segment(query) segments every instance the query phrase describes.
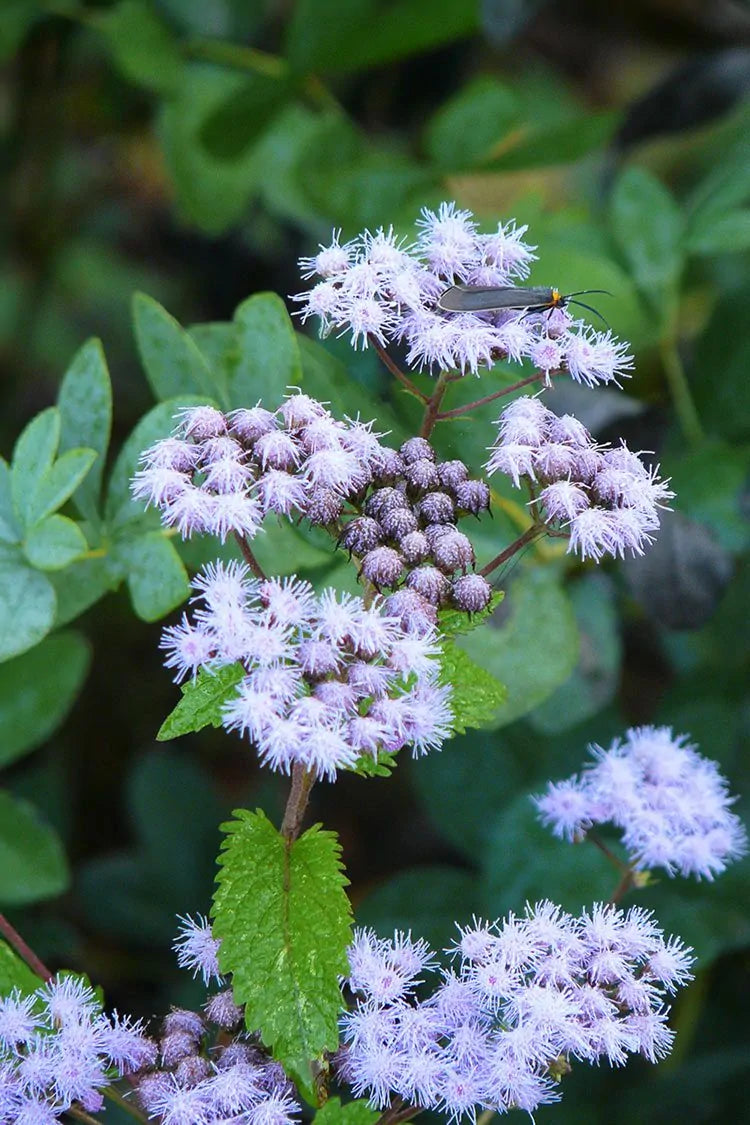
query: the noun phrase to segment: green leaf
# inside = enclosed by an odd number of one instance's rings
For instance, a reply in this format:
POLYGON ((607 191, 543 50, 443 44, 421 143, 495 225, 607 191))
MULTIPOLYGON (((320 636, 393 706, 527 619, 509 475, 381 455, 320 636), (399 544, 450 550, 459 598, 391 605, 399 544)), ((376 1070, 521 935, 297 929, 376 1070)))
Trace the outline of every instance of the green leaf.
POLYGON ((750 335, 747 331, 748 305, 750 301, 750 286, 745 282, 741 287, 729 293, 716 304, 708 324, 697 341, 690 369, 691 390, 703 425, 709 435, 721 437, 731 441, 747 441, 750 436, 750 335))
POLYGON ((553 733, 571 728, 600 711, 614 698, 619 684, 622 646, 619 630, 620 626, 612 583, 604 573, 589 573, 571 585, 570 593, 580 635, 579 660, 570 677, 561 685, 537 708, 528 717, 533 727, 545 733, 553 733))
POLYGON ((482 163, 481 171, 511 172, 571 163, 582 159, 605 144, 612 135, 618 123, 620 115, 616 112, 607 111, 597 113, 575 114, 567 120, 554 122, 548 125, 537 125, 535 117, 523 119, 501 147, 501 153, 482 163))
POLYGON ((644 168, 630 167, 621 174, 613 189, 610 219, 613 235, 623 257, 629 266, 635 283, 649 299, 659 305, 675 290, 684 263, 684 222, 678 204, 665 186, 644 168))
POLYGON ((13 797, 10 793, 0 790, 0 903, 11 905, 24 905, 52 897, 63 892, 69 884, 69 873, 63 849, 56 833, 42 821, 33 806, 27 802, 13 797))
POLYGON ((670 463, 672 473, 671 484, 677 495, 679 510, 691 519, 702 523, 709 527, 716 541, 727 550, 739 553, 748 545, 750 529, 744 507, 748 474, 750 467, 750 449, 747 445, 735 446, 715 439, 704 441, 698 448, 685 450, 679 459, 670 463))
POLYGON ((110 377, 101 343, 98 339, 91 339, 81 347, 74 357, 63 379, 58 398, 61 421, 60 449, 62 453, 74 448, 84 447, 95 450, 98 456, 73 496, 73 501, 86 520, 97 521, 101 488, 106 455, 109 444, 112 420, 112 393, 110 377))
POLYGON ((119 570, 111 556, 82 557, 62 572, 50 572, 49 578, 56 594, 57 603, 54 623, 57 628, 73 620, 101 598, 106 592, 117 589, 124 577, 124 573, 119 570))
POLYGON ((34 417, 23 430, 16 443, 13 454, 11 469, 11 485, 14 509, 23 526, 34 521, 31 517, 32 504, 40 481, 52 466, 58 448, 61 429, 60 412, 51 406, 34 417))
POLYGON ((207 404, 204 396, 184 395, 161 403, 150 410, 138 423, 126 440, 117 458, 111 474, 105 507, 107 523, 119 525, 135 520, 143 520, 144 506, 142 502, 132 500, 130 493, 130 483, 138 467, 141 454, 157 441, 169 436, 175 428, 177 415, 187 407, 207 404))
POLYGON ((32 526, 28 532, 23 547, 25 556, 31 565, 40 570, 58 570, 64 568, 88 551, 88 543, 79 526, 72 520, 59 514, 53 514, 32 526))
POLYGON ((379 751, 377 760, 365 752, 358 758, 354 765, 348 768, 355 774, 365 777, 390 777, 398 763, 396 754, 383 751, 379 751))
POLYGON ((64 632, 47 638, 29 652, 0 666, 0 766, 5 766, 38 747, 63 723, 81 688, 88 671, 90 660, 90 647, 82 636, 73 632, 64 632))
POLYGON ((694 221, 689 224, 686 247, 689 254, 706 255, 721 253, 732 253, 746 250, 750 245, 750 208, 743 208, 715 217, 702 217, 703 221, 694 221))
POLYGON ((452 0, 350 0, 343 6, 339 0, 299 0, 294 7, 287 38, 287 54, 293 67, 300 71, 318 70, 340 73, 350 72, 413 55, 473 34, 479 26, 478 1, 472 0, 456 3, 452 0))
POLYGON ((0 543, 16 544, 21 541, 22 533, 13 505, 11 470, 6 461, 0 456, 0 543))
POLYGON ((351 917, 337 837, 315 825, 292 843, 280 835, 262 812, 237 811, 235 820, 221 827, 228 834, 219 860, 218 886, 214 900, 214 934, 222 941, 219 955, 221 972, 230 973, 236 1002, 245 1005, 246 1027, 259 1031, 265 1045, 307 1092, 312 1084, 311 1063, 339 1045, 338 1016, 343 1006, 338 977, 346 971, 351 917))
POLYGON ((315 1125, 374 1125, 380 1116, 380 1112, 370 1107, 367 1099, 359 1099, 342 1105, 339 1097, 329 1098, 325 1104, 316 1114, 314 1120, 315 1125))
POLYGON ((59 457, 37 482, 36 490, 31 497, 27 510, 27 526, 34 524, 56 511, 70 498, 86 475, 98 456, 95 450, 87 449, 70 449, 59 457))
POLYGON ((499 606, 505 596, 503 591, 494 591, 488 605, 484 610, 471 614, 455 609, 443 609, 438 612, 438 630, 445 636, 456 636, 470 633, 485 622, 499 606))
POLYGON ((222 709, 225 702, 234 697, 236 687, 247 673, 239 662, 211 672, 201 669, 195 679, 188 681, 181 686, 183 697, 163 723, 157 735, 157 741, 167 741, 200 730, 209 725, 218 728, 222 726, 222 709))
POLYGON ((507 701, 501 705, 492 726, 500 727, 520 717, 537 706, 570 675, 578 656, 578 632, 571 603, 556 578, 543 569, 528 569, 509 586, 501 611, 502 618, 497 627, 493 618, 487 627, 460 639, 457 644, 507 688, 507 701))
POLYGON ((555 837, 539 823, 534 805, 528 793, 523 793, 509 806, 498 812, 482 857, 483 873, 482 900, 493 917, 519 910, 526 901, 533 902, 551 897, 565 909, 575 914, 595 901, 607 901, 619 880, 619 874, 596 846, 588 842, 573 844, 555 837))
POLYGON ((735 142, 724 148, 720 160, 712 161, 709 172, 694 190, 688 204, 689 212, 689 228, 691 232, 696 230, 709 231, 714 224, 719 224, 725 216, 745 206, 750 200, 750 142, 744 122, 735 142))
POLYGON ((511 89, 491 75, 479 75, 462 87, 459 93, 442 106, 428 123, 425 132, 425 148, 430 158, 441 167, 454 171, 470 168, 484 157, 489 156, 492 150, 519 118, 520 112, 519 104, 511 89))
POLYGON ((9 558, 0 559, 0 661, 4 661, 33 647, 49 632, 54 623, 56 606, 55 591, 48 578, 19 559, 9 558))
POLYGON ((28 995, 34 992, 41 984, 41 980, 3 939, 0 939, 0 998, 7 996, 17 988, 23 995, 28 995))
POLYGON ((171 94, 179 83, 182 64, 179 47, 168 27, 155 13, 152 6, 144 0, 120 0, 108 10, 94 14, 92 22, 106 38, 116 65, 123 75, 135 84, 162 94, 171 94))
POLYGON ((254 192, 263 170, 256 158, 256 144, 234 161, 218 160, 202 143, 201 134, 208 119, 225 104, 227 98, 245 87, 246 77, 223 67, 194 63, 184 65, 178 89, 170 98, 163 101, 159 123, 159 130, 166 164, 175 185, 178 208, 183 218, 212 234, 218 234, 240 218, 254 192))
POLYGON ((470 727, 482 728, 492 725, 498 708, 506 701, 507 689, 489 673, 479 666, 463 651, 453 644, 445 644, 441 658, 441 682, 451 685, 452 691, 450 702, 453 713, 453 730, 461 735, 470 727))
POLYGON ((113 546, 113 561, 123 566, 126 572, 128 586, 135 612, 142 620, 151 622, 159 620, 187 599, 190 589, 187 572, 173 543, 161 530, 119 538, 113 546))
POLYGON ((238 335, 239 357, 230 388, 231 404, 234 408, 253 406, 260 398, 269 409, 275 409, 290 386, 299 384, 302 377, 301 358, 296 334, 284 302, 275 293, 258 293, 245 300, 237 309, 234 317, 238 335))
POLYGON ((248 75, 243 86, 232 91, 223 102, 207 116, 200 131, 200 140, 210 154, 220 161, 235 161, 253 145, 290 98, 291 85, 280 76, 257 72, 248 75))
POLYGON ((132 304, 135 334, 139 352, 146 376, 156 398, 162 401, 183 394, 204 394, 213 398, 220 390, 195 342, 174 318, 154 299, 144 293, 135 293, 132 304))

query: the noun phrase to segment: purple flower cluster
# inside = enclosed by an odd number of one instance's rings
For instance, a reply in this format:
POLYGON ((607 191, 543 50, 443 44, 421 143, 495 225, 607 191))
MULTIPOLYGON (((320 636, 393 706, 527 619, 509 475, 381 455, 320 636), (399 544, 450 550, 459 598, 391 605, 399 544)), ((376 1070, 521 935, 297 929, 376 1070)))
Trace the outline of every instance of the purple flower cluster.
POLYGON ((209 998, 202 1013, 175 1008, 164 1019, 149 1070, 141 1071, 133 1083, 136 1097, 150 1119, 165 1125, 281 1125, 293 1125, 300 1111, 292 1086, 280 1065, 269 1058, 256 1038, 242 1031, 244 1010, 234 1003, 231 990, 219 973, 217 958, 219 942, 213 936, 207 920, 199 916, 196 920, 184 918, 175 946, 179 964, 202 976, 204 983, 214 979, 222 988, 209 998))
POLYGON ((399 619, 384 612, 379 600, 367 607, 361 598, 327 589, 318 597, 309 583, 298 578, 254 580, 245 565, 217 563, 206 568, 193 582, 201 605, 193 617, 163 631, 162 647, 168 652, 166 665, 175 668, 178 680, 203 668, 210 672, 239 661, 245 672, 233 698, 224 705, 223 725, 251 738, 263 763, 286 773, 298 761, 319 777, 335 778, 338 769, 354 767, 363 755, 375 759, 381 750, 393 753, 410 744, 415 755, 438 748, 451 731, 450 687, 438 683, 440 668, 438 635, 427 625, 418 632, 404 629, 399 619))
POLYGON ((659 526, 659 511, 674 494, 658 476, 658 468, 647 468, 638 455, 623 445, 613 448, 597 444, 580 421, 571 415, 557 416, 536 397, 525 396, 512 401, 498 419, 499 433, 486 466, 488 473, 503 472, 519 487, 523 478, 533 488, 533 507, 551 530, 564 531, 569 537, 569 551, 598 561, 606 555, 623 557, 626 552, 639 556, 652 541, 659 526))
POLYGON ((226 414, 208 405, 185 410, 172 437, 156 443, 142 454, 142 467, 136 474, 132 485, 133 496, 159 508, 164 525, 177 528, 183 538, 202 531, 218 536, 223 542, 232 532, 249 539, 255 536, 268 512, 283 516, 306 514, 312 523, 331 524, 340 516, 345 498, 377 478, 388 483, 393 452, 381 446, 370 425, 356 420, 336 421, 323 404, 300 392, 289 395, 279 409, 273 412, 260 405, 226 414))
POLYGON ((393 467, 392 485, 371 489, 358 507, 360 513, 346 523, 339 539, 340 544, 360 558, 362 575, 378 589, 393 588, 401 583, 428 620, 436 621, 436 608, 449 601, 466 612, 476 612, 487 607, 492 595, 491 585, 479 575, 466 573, 476 562, 470 539, 456 528, 458 519, 469 514, 477 516, 489 508, 490 491, 484 480, 470 479, 467 467, 461 460, 438 462, 432 444, 420 437, 414 437, 402 444, 393 467))
POLYGON ((94 1114, 103 1107, 103 1091, 116 1075, 132 1075, 153 1064, 156 1058, 156 1045, 143 1034, 142 1025, 114 1014, 110 1019, 102 1013, 101 1005, 94 991, 78 977, 55 977, 28 996, 16 990, 0 1000, 0 1121, 9 1125, 48 1125, 62 1120, 62 1115, 73 1106, 94 1114))
POLYGON ((569 1059, 622 1066, 630 1054, 640 1054, 653 1063, 669 1052, 674 1033, 667 1027, 665 998, 690 979, 691 953, 677 938, 667 940, 648 912, 635 907, 626 912, 600 904, 576 918, 547 901, 527 908, 525 915, 490 924, 478 922, 462 931, 453 953, 459 960, 458 971, 442 971, 442 981, 425 1000, 414 996, 424 970, 433 967, 429 948, 400 933, 391 941, 380 940, 370 931, 359 932, 350 951, 350 987, 358 996, 356 1007, 342 1018, 345 1046, 338 1056, 339 1076, 380 1109, 398 1095, 410 1104, 444 1112, 454 1121, 466 1115, 474 1121, 478 1107, 503 1112, 515 1107, 531 1112, 540 1104, 558 1100, 557 1080, 569 1069, 569 1059))
POLYGON ((453 284, 508 286, 527 277, 535 253, 522 239, 527 229, 509 221, 490 234, 480 234, 472 213, 446 201, 436 212, 423 208, 416 243, 408 246, 389 229, 367 232, 341 245, 338 235, 314 257, 300 260, 304 278, 320 278, 313 288, 294 297, 302 303, 301 318, 318 317, 322 334, 350 332, 352 345, 365 347, 371 339, 383 347, 394 341, 406 345, 409 366, 476 372, 502 358, 518 362, 529 359, 543 374, 566 369, 575 380, 591 385, 614 382, 633 367, 625 344, 576 322, 563 307, 531 316, 518 309, 487 313, 445 313, 436 306, 440 294, 453 284))
POLYGON ((589 748, 595 760, 580 775, 549 785, 547 791, 536 800, 542 821, 559 837, 572 840, 581 837, 596 824, 612 823, 622 830, 623 843, 636 869, 664 868, 669 874, 711 879, 746 851, 747 835, 738 817, 729 811, 733 800, 715 762, 700 756, 685 734, 674 736, 670 727, 645 727, 628 729, 623 740, 615 740, 607 750, 594 746, 589 748))

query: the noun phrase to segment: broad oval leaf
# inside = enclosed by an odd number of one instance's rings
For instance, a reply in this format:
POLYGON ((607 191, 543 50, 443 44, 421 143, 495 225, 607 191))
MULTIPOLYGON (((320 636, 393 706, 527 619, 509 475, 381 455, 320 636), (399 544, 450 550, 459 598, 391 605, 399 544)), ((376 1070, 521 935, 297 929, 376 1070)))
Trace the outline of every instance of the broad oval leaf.
POLYGON ((284 302, 276 293, 257 293, 240 304, 235 313, 239 357, 230 386, 231 405, 236 408, 253 406, 260 398, 268 408, 275 409, 291 386, 299 384, 302 377, 301 357, 296 334, 284 302))
POLYGON ((48 578, 19 558, 6 557, 0 560, 0 662, 29 650, 51 630, 55 619, 56 603, 55 591, 48 578))
POLYGON ((24 553, 30 564, 38 570, 51 571, 63 569, 88 551, 88 543, 79 526, 70 518, 55 513, 32 526, 29 530, 24 543, 24 553))
POLYGON ((142 293, 135 293, 132 304, 134 327, 137 344, 143 367, 155 397, 160 400, 166 400, 184 394, 204 394, 213 398, 219 390, 205 360, 197 346, 185 329, 154 298, 142 293))
POLYGON ((0 903, 17 906, 32 903, 52 897, 63 892, 69 884, 69 871, 63 848, 57 835, 40 817, 32 805, 4 791, 0 791, 0 903))
POLYGON ((97 339, 91 339, 84 344, 75 355, 63 379, 58 398, 58 407, 61 418, 60 452, 83 447, 95 450, 98 456, 71 498, 85 519, 97 520, 102 479, 112 424, 112 391, 109 373, 101 342, 97 339))

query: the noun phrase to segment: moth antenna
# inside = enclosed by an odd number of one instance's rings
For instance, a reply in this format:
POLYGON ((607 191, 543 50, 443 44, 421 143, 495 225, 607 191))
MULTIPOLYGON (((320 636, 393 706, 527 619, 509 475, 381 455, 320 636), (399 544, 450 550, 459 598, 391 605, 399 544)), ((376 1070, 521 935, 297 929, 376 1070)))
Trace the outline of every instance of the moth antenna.
POLYGON ((575 291, 565 295, 566 298, 589 294, 603 294, 613 296, 611 292, 606 290, 592 289, 586 289, 588 290, 575 291))
POLYGON ((605 325, 610 332, 612 328, 600 312, 591 306, 579 301, 569 299, 566 303, 572 304, 583 308, 597 316, 605 325))

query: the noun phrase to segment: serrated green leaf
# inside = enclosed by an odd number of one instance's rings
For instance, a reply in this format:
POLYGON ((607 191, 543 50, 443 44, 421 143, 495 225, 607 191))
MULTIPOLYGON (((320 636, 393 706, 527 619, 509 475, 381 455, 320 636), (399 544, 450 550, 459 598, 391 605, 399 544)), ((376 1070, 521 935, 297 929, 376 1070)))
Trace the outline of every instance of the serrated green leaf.
POLYGON ((90 657, 89 647, 83 636, 67 631, 47 638, 29 652, 0 666, 0 766, 5 766, 39 746, 63 723, 82 685, 88 670, 90 657))
POLYGON ((456 636, 470 633, 486 621, 498 607, 504 598, 504 591, 493 591, 489 604, 484 610, 471 614, 455 609, 444 609, 439 611, 438 618, 438 631, 445 636, 456 636))
POLYGON ((629 264, 635 283, 646 296, 660 304, 676 286, 684 261, 684 221, 679 207, 673 196, 661 182, 643 168, 629 167, 621 175, 613 188, 611 210, 611 224, 614 237, 624 258, 629 264))
POLYGON ((172 541, 161 531, 151 531, 146 533, 119 537, 112 549, 113 561, 124 568, 134 610, 143 621, 157 621, 186 600, 190 592, 189 581, 185 567, 172 541))
POLYGON ((28 527, 42 520, 56 511, 67 501, 83 480, 98 456, 94 449, 70 449, 61 455, 36 482, 36 487, 29 499, 26 518, 28 527))
POLYGON ((301 358, 296 334, 284 302, 276 293, 258 293, 244 301, 235 311, 239 357, 230 387, 231 405, 235 407, 250 407, 260 399, 273 410, 281 401, 289 386, 300 384, 302 376, 301 358))
POLYGON ((380 751, 376 760, 370 755, 365 753, 360 756, 350 770, 360 776, 369 777, 390 777, 398 763, 396 754, 380 751))
POLYGON ((29 518, 31 505, 40 481, 52 465, 58 448, 61 428, 60 412, 54 407, 50 407, 34 417, 21 433, 14 448, 11 469, 11 485, 14 509, 22 525, 34 521, 29 518))
POLYGON ((351 911, 344 887, 347 883, 340 860, 340 846, 335 835, 315 825, 292 843, 281 836, 262 812, 237 811, 237 819, 223 826, 227 834, 219 861, 218 887, 214 899, 214 933, 221 941, 219 956, 222 973, 231 973, 235 1000, 245 1006, 247 1029, 258 1030, 264 1043, 306 1091, 312 1086, 311 1062, 338 1045, 338 1017, 342 1007, 339 976, 347 970, 346 950, 350 941, 351 911))
POLYGON ((247 673, 239 662, 212 672, 202 668, 195 679, 187 682, 181 686, 183 697, 163 723, 157 735, 157 741, 167 741, 200 730, 209 725, 217 728, 222 726, 222 709, 225 702, 234 697, 236 686, 247 673))
POLYGON ((29 650, 51 630, 55 619, 56 603, 55 591, 48 578, 41 572, 32 568, 20 556, 16 559, 9 557, 0 560, 0 662, 29 650))
POLYGON ((161 20, 151 6, 143 0, 121 0, 104 12, 95 12, 91 18, 92 23, 105 37, 116 65, 123 75, 135 84, 162 94, 171 94, 179 83, 182 61, 178 44, 167 25, 161 20))
POLYGON ((469 727, 482 728, 492 724, 498 709, 507 699, 507 689, 494 676, 478 665, 462 650, 452 644, 446 644, 442 650, 440 681, 452 687, 450 703, 453 713, 453 730, 462 735, 469 727))
POLYGON ((11 471, 7 462, 0 456, 0 542, 11 544, 20 543, 22 536, 21 528, 13 506, 11 471))
POLYGON ((374 1125, 380 1116, 380 1112, 370 1107, 367 1099, 360 1099, 343 1104, 337 1096, 329 1099, 326 1103, 316 1114, 314 1120, 315 1125, 374 1125))
POLYGON ((72 499, 83 516, 92 521, 97 521, 102 479, 112 424, 112 393, 110 377, 101 343, 98 339, 91 339, 84 344, 75 355, 63 379, 58 398, 58 407, 61 418, 60 452, 83 447, 95 450, 98 455, 87 474, 78 486, 72 499))
POLYGON ((77 523, 68 518, 56 513, 33 525, 29 530, 23 545, 24 553, 30 564, 37 569, 46 571, 62 569, 87 552, 89 548, 86 539, 77 523))
POLYGON ((33 993, 42 984, 41 980, 4 940, 0 938, 0 998, 7 996, 17 988, 23 996, 33 993))
MULTIPOLYGON (((141 454, 156 441, 169 436, 175 428, 176 418, 180 411, 188 407, 207 404, 203 396, 185 395, 161 403, 151 409, 138 423, 126 440, 117 458, 111 474, 106 502, 106 520, 113 525, 120 525, 129 521, 143 519, 144 507, 142 502, 133 501, 130 494, 130 483, 138 467, 141 454)), ((209 400, 210 406, 216 404, 209 400)))
POLYGON ((0 903, 11 905, 22 905, 49 898, 65 890, 69 882, 69 873, 64 851, 56 833, 42 821, 34 807, 27 802, 13 797, 10 793, 0 790, 0 903))
POLYGON ((203 394, 225 400, 226 386, 219 387, 198 347, 190 336, 174 318, 154 299, 144 293, 135 293, 132 303, 134 327, 137 344, 144 370, 155 397, 161 401, 185 394, 203 394))
POLYGON ((523 572, 508 588, 498 628, 493 619, 482 629, 458 640, 460 647, 507 688, 507 699, 500 707, 492 724, 493 728, 503 726, 532 710, 569 676, 575 665, 578 655, 579 636, 571 603, 555 575, 538 567, 523 572))

